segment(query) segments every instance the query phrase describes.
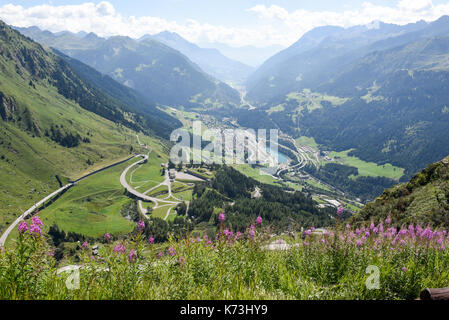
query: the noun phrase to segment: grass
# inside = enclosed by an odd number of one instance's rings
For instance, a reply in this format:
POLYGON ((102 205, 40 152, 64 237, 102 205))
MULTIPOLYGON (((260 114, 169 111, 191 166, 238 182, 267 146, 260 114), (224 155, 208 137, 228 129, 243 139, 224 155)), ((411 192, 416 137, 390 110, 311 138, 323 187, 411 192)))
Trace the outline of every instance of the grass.
POLYGON ((306 181, 305 179, 305 183, 310 185, 316 188, 331 192, 331 190, 326 186, 316 181, 311 179, 307 179, 306 181))
POLYGON ((372 227, 366 226, 361 229, 349 226, 327 231, 324 235, 313 234, 311 229, 297 235, 297 241, 285 236, 270 239, 268 230, 258 226, 253 237, 246 231, 239 237, 222 235, 217 239, 195 239, 189 235, 178 240, 171 238, 168 243, 148 244, 143 234, 134 234, 131 239, 121 241, 126 251, 122 254, 113 251, 114 243, 100 245, 101 259, 90 259, 91 249, 77 249, 81 262, 79 290, 68 290, 65 284, 68 274, 59 276, 53 259, 48 253, 52 249, 45 241, 44 237, 32 237, 27 233, 20 237, 18 246, 19 250, 0 252, 0 299, 63 300, 101 299, 134 300, 146 299, 193 300, 258 300, 271 299, 294 300, 338 300, 343 299, 366 300, 393 300, 416 299, 422 289, 430 287, 436 288, 446 286, 449 275, 449 250, 444 247, 449 244, 447 239, 439 240, 442 230, 435 230, 436 235, 431 240, 426 236, 434 232, 413 227, 414 238, 408 230, 400 234, 387 227, 380 224, 372 227), (264 246, 281 238, 290 245, 289 249, 281 251, 266 250, 264 246), (134 249, 136 254, 130 256, 134 249))
POLYGON ((316 143, 314 138, 312 137, 300 136, 302 137, 297 138, 296 141, 298 146, 307 146, 311 147, 315 149, 318 149, 318 144, 316 143))
POLYGON ((154 209, 151 215, 153 217, 162 218, 160 219, 165 219, 165 217, 167 213, 168 209, 172 207, 172 205, 168 205, 154 209))
POLYGON ((158 157, 158 153, 151 151, 148 160, 145 164, 141 165, 134 170, 131 170, 127 177, 129 182, 134 186, 138 186, 143 184, 147 182, 152 183, 156 183, 158 184, 164 181, 165 177, 161 173, 161 163, 165 163, 167 157, 163 156, 158 157))
POLYGON ((153 190, 149 193, 148 194, 149 196, 156 197, 164 196, 168 195, 168 186, 164 185, 161 185, 153 190))
POLYGON ((190 190, 180 191, 182 192, 173 193, 173 194, 176 198, 181 200, 184 201, 191 201, 193 198, 192 194, 193 190, 191 188, 190 190))
POLYGON ((261 175, 259 171, 259 169, 253 168, 250 165, 246 164, 242 164, 240 165, 235 165, 234 168, 243 174, 258 181, 262 183, 279 186, 280 184, 277 179, 276 179, 269 175, 261 175))
POLYGON ((359 171, 358 176, 383 177, 390 178, 395 180, 399 180, 404 174, 404 169, 394 166, 390 164, 381 165, 371 162, 366 162, 358 158, 353 156, 349 156, 348 153, 353 149, 340 152, 330 152, 329 156, 336 159, 340 162, 345 165, 356 167, 359 171))
POLYGON ((57 224, 62 230, 76 232, 87 236, 96 237, 100 236, 107 232, 118 235, 129 233, 135 225, 121 216, 120 210, 123 205, 131 201, 124 193, 124 190, 120 183, 119 178, 122 171, 132 163, 137 160, 131 159, 130 161, 92 176, 80 182, 68 191, 51 205, 47 208, 41 211, 40 215, 47 225, 57 224))
POLYGON ((330 96, 328 95, 315 92, 312 92, 308 89, 304 89, 301 93, 297 92, 292 92, 286 95, 286 99, 287 101, 291 100, 295 100, 298 104, 297 112, 301 112, 304 109, 303 104, 307 107, 308 111, 311 112, 316 109, 320 109, 323 108, 322 103, 326 101, 330 103, 334 106, 339 106, 343 104, 349 100, 348 98, 342 98, 334 96, 330 96))

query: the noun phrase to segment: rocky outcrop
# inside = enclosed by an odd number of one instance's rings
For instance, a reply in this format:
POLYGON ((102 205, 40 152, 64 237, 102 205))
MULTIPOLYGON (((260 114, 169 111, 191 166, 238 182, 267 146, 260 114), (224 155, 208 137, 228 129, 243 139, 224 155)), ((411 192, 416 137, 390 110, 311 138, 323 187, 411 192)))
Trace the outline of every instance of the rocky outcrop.
POLYGON ((16 107, 15 102, 13 98, 9 98, 6 96, 1 92, 0 93, 0 115, 3 121, 6 121, 10 119, 16 110, 16 107))

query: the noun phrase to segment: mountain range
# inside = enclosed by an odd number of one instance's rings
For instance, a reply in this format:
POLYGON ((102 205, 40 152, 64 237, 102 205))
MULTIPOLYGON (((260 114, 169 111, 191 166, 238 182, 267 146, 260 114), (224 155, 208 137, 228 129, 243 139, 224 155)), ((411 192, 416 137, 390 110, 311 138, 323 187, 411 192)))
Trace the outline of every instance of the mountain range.
POLYGON ((172 32, 165 31, 154 35, 146 35, 139 39, 141 41, 147 39, 153 39, 165 44, 170 47, 176 49, 186 56, 193 62, 199 66, 202 70, 220 80, 231 84, 242 85, 250 74, 254 71, 254 68, 237 61, 231 59, 222 54, 220 51, 214 48, 201 48, 197 45, 186 40, 177 34, 172 32))
POLYGON ((293 45, 266 61, 247 81, 247 99, 261 110, 265 110, 268 118, 284 131, 295 137, 303 135, 313 137, 325 149, 341 151, 351 150, 350 154, 365 160, 383 164, 389 163, 406 169, 403 179, 409 179, 414 173, 446 155, 449 142, 449 119, 447 79, 449 75, 448 48, 449 17, 444 16, 436 21, 429 23, 422 21, 402 26, 376 22, 369 25, 344 28, 328 26, 314 29, 307 33, 293 45))
POLYGON ((30 28, 15 28, 22 33, 37 41, 55 49, 94 68, 100 72, 110 76, 115 80, 139 92, 147 98, 157 103, 166 105, 183 106, 188 108, 209 107, 217 107, 229 105, 240 105, 240 94, 229 86, 206 73, 196 64, 179 51, 170 47, 155 39, 146 37, 139 41, 128 37, 116 36, 105 39, 91 33, 83 35, 66 32, 55 34, 48 31, 42 31, 34 26, 30 28))

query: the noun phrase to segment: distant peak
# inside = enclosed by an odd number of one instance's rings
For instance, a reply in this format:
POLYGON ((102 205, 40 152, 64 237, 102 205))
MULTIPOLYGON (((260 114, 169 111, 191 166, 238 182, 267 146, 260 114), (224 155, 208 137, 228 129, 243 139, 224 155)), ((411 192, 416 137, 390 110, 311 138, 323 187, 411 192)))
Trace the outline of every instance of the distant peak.
POLYGON ((373 29, 375 30, 380 29, 381 25, 383 25, 383 21, 382 23, 380 20, 375 20, 370 23, 366 24, 365 27, 370 30, 373 29))
POLYGON ((444 15, 442 16, 434 22, 441 23, 449 23, 449 17, 448 15, 444 15))

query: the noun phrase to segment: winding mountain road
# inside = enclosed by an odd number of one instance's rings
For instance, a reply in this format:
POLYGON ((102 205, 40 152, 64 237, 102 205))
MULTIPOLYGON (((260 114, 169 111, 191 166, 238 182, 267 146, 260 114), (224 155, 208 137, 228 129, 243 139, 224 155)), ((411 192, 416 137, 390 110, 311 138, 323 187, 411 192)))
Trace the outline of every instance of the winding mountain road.
POLYGON ((55 191, 35 204, 16 219, 7 229, 0 238, 0 247, 4 247, 5 244, 8 237, 11 232, 21 221, 25 219, 37 209, 41 206, 47 201, 51 199, 55 196, 68 189, 74 185, 74 183, 70 183, 55 191))

